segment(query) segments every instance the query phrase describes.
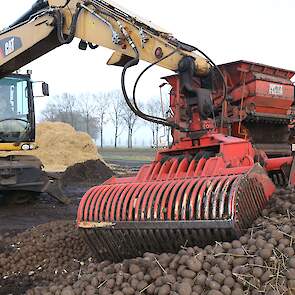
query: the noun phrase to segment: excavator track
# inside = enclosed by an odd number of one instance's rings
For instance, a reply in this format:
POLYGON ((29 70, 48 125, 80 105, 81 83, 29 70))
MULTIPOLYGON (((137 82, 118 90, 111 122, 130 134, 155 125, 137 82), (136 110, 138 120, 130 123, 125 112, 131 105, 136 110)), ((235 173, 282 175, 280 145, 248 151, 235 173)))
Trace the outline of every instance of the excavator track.
POLYGON ((177 252, 181 246, 202 246, 219 241, 228 241, 238 238, 251 224, 257 217, 268 201, 262 184, 256 176, 265 171, 261 168, 257 167, 249 173, 209 177, 200 177, 140 182, 129 182, 114 184, 107 184, 95 187, 88 191, 82 199, 78 211, 78 225, 82 232, 86 241, 95 255, 100 260, 120 261, 124 259, 140 256, 147 252, 159 253, 164 252, 177 252))

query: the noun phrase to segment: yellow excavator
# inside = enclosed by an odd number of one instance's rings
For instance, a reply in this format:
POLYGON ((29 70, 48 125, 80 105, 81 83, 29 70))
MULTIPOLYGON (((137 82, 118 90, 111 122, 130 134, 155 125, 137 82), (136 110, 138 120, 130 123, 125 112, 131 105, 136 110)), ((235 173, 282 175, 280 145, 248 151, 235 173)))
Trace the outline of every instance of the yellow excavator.
POLYGON ((198 48, 179 41, 172 34, 129 11, 110 0, 38 0, 29 11, 0 33, 0 77, 7 75, 59 46, 71 43, 74 38, 80 39, 79 49, 96 49, 100 45, 114 51, 107 64, 123 67, 121 78, 122 91, 127 104, 133 112, 144 120, 171 127, 173 142, 169 148, 159 150, 154 161, 142 167, 136 176, 125 178, 112 178, 104 183, 89 190, 81 200, 77 216, 77 223, 90 247, 98 258, 119 261, 125 258, 141 255, 145 252, 177 251, 181 245, 202 245, 219 240, 233 240, 244 232, 263 209, 277 186, 293 186, 295 182, 294 162, 285 140, 285 134, 292 119, 289 115, 294 101, 294 86, 291 81, 294 72, 249 62, 241 61, 218 66, 198 48), (177 73, 164 79, 171 85, 170 100, 170 110, 168 118, 160 118, 143 112, 137 105, 137 87, 144 73, 156 64, 177 73), (151 63, 137 78, 130 98, 126 90, 126 72, 141 60, 151 63), (273 132, 268 136, 261 136, 268 132, 273 132))
POLYGON ((42 96, 49 96, 49 90, 48 84, 44 82, 33 82, 31 79, 31 73, 29 70, 26 74, 14 73, 6 76, 0 80, 0 193, 1 191, 0 200, 7 203, 20 204, 31 200, 41 193, 46 193, 63 203, 67 203, 68 199, 63 194, 60 188, 57 180, 49 176, 46 172, 42 170, 42 163, 36 156, 26 155, 26 151, 37 148, 35 141, 35 128, 34 91, 33 85, 42 85, 42 91, 35 89, 42 93, 42 96))

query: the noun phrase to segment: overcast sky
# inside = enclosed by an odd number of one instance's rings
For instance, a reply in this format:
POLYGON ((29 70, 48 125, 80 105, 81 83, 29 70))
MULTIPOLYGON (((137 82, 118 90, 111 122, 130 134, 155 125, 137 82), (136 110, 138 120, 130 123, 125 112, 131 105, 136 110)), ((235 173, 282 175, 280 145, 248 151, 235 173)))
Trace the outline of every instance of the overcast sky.
MULTIPOLYGON (((182 41, 198 47, 208 54, 217 64, 243 59, 268 64, 274 66, 295 70, 295 20, 294 16, 295 10, 295 0, 208 0, 204 1, 194 0, 175 1, 165 0, 136 1, 132 0, 116 0, 129 10, 150 20, 171 32, 177 38, 182 41)), ((120 88, 120 68, 104 65, 112 53, 108 50, 101 48, 97 50, 82 52, 77 49, 77 41, 72 44, 64 46, 53 51, 33 62, 26 67, 33 70, 33 78, 37 80, 42 79, 49 83, 52 96, 62 92, 90 92, 107 91, 116 88, 120 88)), ((28 9, 36 1, 28 0, 3 1, 0 12, 0 27, 7 26, 28 9)), ((142 84, 142 91, 138 93, 143 101, 158 93, 159 78, 169 72, 157 68, 147 75, 142 84)), ((42 103, 38 102, 38 110, 42 109, 47 100, 43 99, 42 103)))

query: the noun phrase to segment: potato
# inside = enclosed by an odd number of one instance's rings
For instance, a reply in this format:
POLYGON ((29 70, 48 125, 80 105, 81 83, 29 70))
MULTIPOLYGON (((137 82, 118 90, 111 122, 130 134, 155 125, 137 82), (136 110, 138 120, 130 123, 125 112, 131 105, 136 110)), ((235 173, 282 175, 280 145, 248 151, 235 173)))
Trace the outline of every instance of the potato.
POLYGON ((223 293, 217 290, 211 290, 206 294, 209 295, 225 295, 223 293))
POLYGON ((263 275, 264 271, 262 268, 258 267, 254 267, 252 271, 253 275, 257 278, 259 278, 263 275))
POLYGON ((295 257, 291 257, 288 262, 289 267, 294 268, 295 270, 295 257))
POLYGON ((221 291, 223 295, 231 295, 231 289, 227 286, 224 285, 222 286, 220 291, 221 291))
POLYGON ((148 283, 147 282, 142 280, 143 281, 139 281, 139 283, 137 285, 137 290, 140 291, 144 289, 148 286, 148 283))
POLYGON ((123 288, 122 291, 124 295, 131 295, 135 294, 135 293, 134 289, 130 287, 125 287, 127 288, 123 288))
POLYGON ((270 270, 266 270, 268 271, 265 271, 263 275, 260 277, 260 281, 263 283, 267 282, 273 274, 272 273, 270 270))
POLYGON ((287 270, 286 275, 287 279, 291 280, 295 280, 295 269, 293 268, 291 268, 287 270))
POLYGON ((230 288, 232 288, 234 286, 235 282, 236 281, 232 278, 234 277, 229 276, 227 277, 226 277, 224 281, 224 285, 230 288))
POLYGON ((260 255, 262 259, 269 259, 272 255, 273 253, 271 249, 266 248, 265 250, 265 248, 259 251, 259 255, 260 255))
POLYGON ((185 283, 180 283, 178 286, 178 291, 179 295, 191 295, 192 289, 191 285, 189 283, 183 282, 185 283))
POLYGON ((131 264, 129 268, 130 275, 131 273, 132 275, 137 273, 141 271, 140 267, 139 266, 135 264, 131 264))
POLYGON ((196 277, 196 273, 193 271, 188 269, 184 269, 181 273, 182 277, 186 278, 190 278, 191 279, 196 277))
POLYGON ((218 273, 214 275, 213 278, 215 281, 222 285, 226 277, 225 276, 223 273, 218 273))
POLYGON ((186 264, 187 261, 191 259, 191 257, 187 255, 184 255, 180 258, 179 263, 179 264, 183 265, 186 264))
POLYGON ((150 284, 146 291, 147 294, 151 294, 149 295, 155 294, 155 290, 156 286, 152 283, 153 284, 150 284))
POLYGON ((168 274, 164 276, 164 282, 169 284, 170 285, 175 283, 176 281, 175 276, 172 275, 172 274, 168 274))
POLYGON ((209 283, 209 285, 210 289, 217 290, 219 290, 221 287, 219 283, 213 280, 212 279, 209 283))
POLYGON ((75 295, 74 291, 71 286, 67 286, 69 287, 64 288, 61 293, 61 295, 75 295))
POLYGON ((207 278, 208 277, 204 274, 198 274, 196 278, 197 279, 195 279, 198 284, 199 285, 204 286, 207 278))
POLYGON ((237 288, 233 290, 231 294, 232 295, 244 295, 244 293, 242 289, 237 288))
POLYGON ((170 287, 170 286, 166 284, 164 285, 159 288, 158 295, 169 295, 170 293, 171 288, 170 287))
POLYGON ((286 247, 283 251, 283 252, 286 256, 290 257, 294 256, 295 253, 293 248, 291 247, 286 247))
POLYGON ((202 268, 202 264, 196 257, 192 257, 186 261, 186 264, 189 269, 195 272, 199 272, 202 268))
POLYGON ((137 279, 133 278, 130 283, 131 287, 135 290, 137 289, 137 286, 139 282, 137 279))
POLYGON ((150 275, 153 280, 154 280, 161 276, 162 274, 162 270, 158 267, 154 268, 154 269, 150 271, 150 275))

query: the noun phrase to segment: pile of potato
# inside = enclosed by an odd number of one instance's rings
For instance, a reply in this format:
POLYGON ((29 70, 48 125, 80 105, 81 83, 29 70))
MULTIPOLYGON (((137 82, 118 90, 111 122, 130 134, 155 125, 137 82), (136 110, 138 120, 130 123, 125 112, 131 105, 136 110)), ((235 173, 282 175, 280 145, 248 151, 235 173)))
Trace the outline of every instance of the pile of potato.
MULTIPOLYGON (((45 258, 52 256, 47 263, 53 263, 51 270, 58 269, 59 274, 62 274, 62 269, 67 269, 67 275, 63 274, 64 280, 60 280, 57 276, 50 276, 49 272, 44 274, 44 279, 47 279, 48 283, 27 291, 26 295, 80 295, 110 295, 142 295, 146 294, 169 295, 256 295, 264 294, 271 295, 295 295, 295 194, 287 191, 280 191, 271 201, 269 205, 243 237, 232 242, 218 242, 214 245, 209 245, 202 249, 198 247, 183 248, 176 254, 165 253, 158 255, 147 253, 142 257, 125 261, 116 264, 106 261, 99 263, 90 260, 84 265, 76 265, 71 272, 69 267, 75 255, 86 258, 85 250, 78 236, 71 234, 64 239, 57 238, 54 244, 46 244, 46 236, 40 241, 33 236, 33 240, 36 245, 34 252, 30 249, 22 253, 27 253, 27 258, 19 252, 18 258, 3 258, 10 262, 10 269, 21 271, 29 271, 27 264, 36 267, 41 263, 41 259, 36 260, 39 255, 45 258), (65 243, 62 247, 59 243, 65 243)), ((55 233, 59 236, 59 231, 55 229, 55 233)))
POLYGON ((12 238, 8 238, 2 242, 3 245, 0 254, 0 272, 2 283, 6 280, 17 279, 18 276, 27 278, 34 282, 47 282, 57 280, 61 280, 73 271, 81 267, 82 260, 87 259, 89 252, 84 242, 79 235, 73 222, 63 221, 58 221, 39 226, 16 236, 12 238))

